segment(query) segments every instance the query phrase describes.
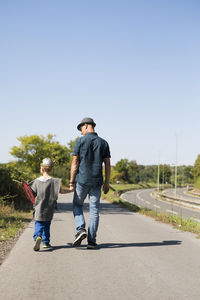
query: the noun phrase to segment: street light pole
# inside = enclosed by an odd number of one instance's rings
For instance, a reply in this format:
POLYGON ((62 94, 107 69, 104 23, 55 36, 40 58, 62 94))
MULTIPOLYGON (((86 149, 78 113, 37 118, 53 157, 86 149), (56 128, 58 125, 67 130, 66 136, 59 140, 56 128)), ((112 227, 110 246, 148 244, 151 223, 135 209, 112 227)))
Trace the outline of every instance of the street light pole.
POLYGON ((160 189, 160 182, 159 184, 160 174, 160 163, 158 160, 158 166, 157 179, 157 189, 158 193, 160 189))
POLYGON ((175 199, 177 195, 177 168, 178 154, 178 137, 176 133, 176 156, 175 171, 175 199))

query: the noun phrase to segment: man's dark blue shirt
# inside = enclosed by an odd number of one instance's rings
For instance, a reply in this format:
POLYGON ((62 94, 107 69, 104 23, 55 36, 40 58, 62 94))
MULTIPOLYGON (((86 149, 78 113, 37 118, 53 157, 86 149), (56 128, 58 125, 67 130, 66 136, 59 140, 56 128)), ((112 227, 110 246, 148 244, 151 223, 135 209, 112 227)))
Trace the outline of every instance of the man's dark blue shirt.
POLYGON ((98 136, 96 132, 89 132, 84 136, 80 137, 77 141, 74 148, 73 156, 79 156, 79 166, 76 177, 76 181, 80 184, 91 186, 97 186, 102 185, 103 181, 102 169, 102 165, 105 158, 110 158, 110 151, 108 143, 103 139, 98 136))

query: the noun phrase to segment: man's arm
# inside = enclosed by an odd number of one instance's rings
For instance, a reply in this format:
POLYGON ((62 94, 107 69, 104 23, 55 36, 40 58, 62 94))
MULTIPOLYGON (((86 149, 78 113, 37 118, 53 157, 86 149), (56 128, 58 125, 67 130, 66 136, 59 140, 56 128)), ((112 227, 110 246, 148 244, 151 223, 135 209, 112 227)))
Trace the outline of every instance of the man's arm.
POLYGON ((104 194, 107 194, 109 190, 110 174, 111 172, 110 159, 109 157, 104 159, 105 169, 105 181, 103 187, 104 194))
POLYGON ((79 156, 77 155, 78 156, 73 156, 73 157, 71 165, 71 173, 69 187, 70 187, 70 191, 74 191, 75 189, 75 178, 78 170, 79 164, 79 156))

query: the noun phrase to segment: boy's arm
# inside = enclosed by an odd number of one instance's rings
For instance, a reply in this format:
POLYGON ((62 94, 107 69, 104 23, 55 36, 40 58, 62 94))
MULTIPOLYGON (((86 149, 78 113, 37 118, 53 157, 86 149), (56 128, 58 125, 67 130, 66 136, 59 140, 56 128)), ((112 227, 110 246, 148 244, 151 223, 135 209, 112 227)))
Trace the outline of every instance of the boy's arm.
POLYGON ((72 160, 71 167, 70 184, 69 182, 70 191, 74 191, 75 189, 75 178, 78 170, 79 164, 79 157, 77 154, 75 157, 74 155, 72 160))
POLYGON ((111 172, 110 159, 109 157, 104 159, 105 169, 105 181, 103 185, 103 188, 104 194, 107 194, 109 190, 110 174, 111 172))

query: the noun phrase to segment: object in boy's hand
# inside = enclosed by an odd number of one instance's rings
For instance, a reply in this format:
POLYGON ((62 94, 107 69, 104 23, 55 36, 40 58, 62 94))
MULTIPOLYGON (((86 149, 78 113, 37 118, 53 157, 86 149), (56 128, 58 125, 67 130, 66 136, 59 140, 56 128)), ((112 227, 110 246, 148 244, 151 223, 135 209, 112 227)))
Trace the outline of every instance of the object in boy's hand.
POLYGON ((23 181, 20 181, 13 179, 13 181, 23 185, 24 188, 27 196, 28 198, 32 203, 33 204, 35 204, 35 198, 32 191, 27 182, 23 179, 21 180, 23 181))
POLYGON ((28 198, 32 203, 33 204, 35 204, 35 198, 33 194, 31 189, 27 183, 23 178, 22 180, 22 184, 25 190, 26 194, 28 198))

